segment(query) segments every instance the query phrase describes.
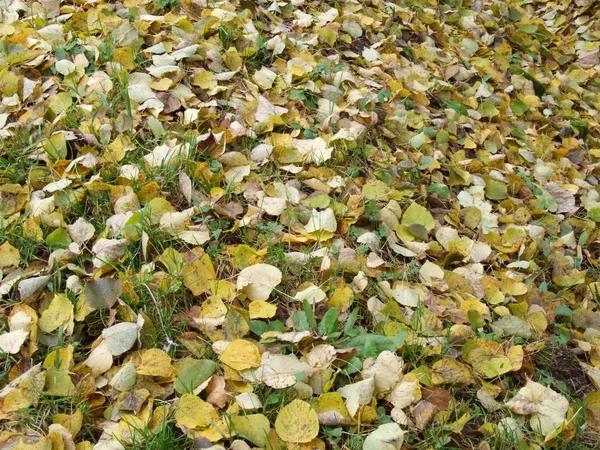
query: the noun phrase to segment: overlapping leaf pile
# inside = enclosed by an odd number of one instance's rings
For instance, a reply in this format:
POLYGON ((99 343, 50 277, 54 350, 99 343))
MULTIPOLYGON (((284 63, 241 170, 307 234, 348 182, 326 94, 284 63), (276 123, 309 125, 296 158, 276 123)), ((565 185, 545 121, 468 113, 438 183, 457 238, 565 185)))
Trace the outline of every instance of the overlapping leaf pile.
POLYGON ((2 447, 15 449, 234 448, 435 448, 542 448, 559 444, 588 449, 600 428, 600 330, 599 231, 600 8, 595 0, 533 1, 285 1, 127 0, 116 2, 8 0, 0 6, 0 264, 2 382, 0 412, 2 447))

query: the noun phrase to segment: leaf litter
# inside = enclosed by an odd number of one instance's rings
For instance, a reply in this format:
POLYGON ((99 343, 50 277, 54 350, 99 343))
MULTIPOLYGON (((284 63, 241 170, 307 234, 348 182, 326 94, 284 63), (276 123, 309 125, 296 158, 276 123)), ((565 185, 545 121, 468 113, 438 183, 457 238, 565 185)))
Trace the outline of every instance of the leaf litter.
POLYGON ((7 0, 0 7, 0 324, 2 448, 156 449, 160 438, 182 448, 347 448, 384 449, 593 447, 600 429, 600 292, 598 252, 600 201, 598 185, 600 85, 600 11, 593 0, 550 2, 535 1, 314 2, 307 0, 277 1, 127 0, 115 3, 7 0))

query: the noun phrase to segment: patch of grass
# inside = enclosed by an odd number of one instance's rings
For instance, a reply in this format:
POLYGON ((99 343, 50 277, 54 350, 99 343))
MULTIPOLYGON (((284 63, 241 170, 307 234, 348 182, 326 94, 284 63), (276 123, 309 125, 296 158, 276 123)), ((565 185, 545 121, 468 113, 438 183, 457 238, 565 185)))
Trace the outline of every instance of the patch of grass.
POLYGON ((177 320, 177 315, 191 308, 187 295, 182 296, 180 282, 174 282, 154 284, 150 279, 145 279, 141 275, 131 280, 133 286, 140 299, 140 303, 129 305, 136 310, 143 310, 151 320, 156 332, 144 334, 144 343, 147 348, 161 348, 174 352, 176 348, 175 340, 185 329, 185 322, 177 320))
MULTIPOLYGON (((36 259, 45 260, 50 253, 50 251, 43 241, 39 242, 33 238, 25 236, 24 233, 22 224, 18 224, 13 227, 9 228, 0 227, 0 243, 7 241, 11 243, 15 248, 19 249, 22 264, 26 266, 36 259)), ((0 219, 0 224, 2 224, 2 219, 0 219)))
POLYGON ((46 434, 47 430, 56 414, 73 414, 78 408, 82 408, 82 411, 87 409, 85 402, 80 401, 70 397, 57 397, 45 395, 41 395, 36 405, 19 411, 15 421, 7 424, 7 429, 23 429, 37 432, 42 435, 46 434))
POLYGON ((26 182, 32 169, 42 166, 41 162, 31 157, 36 151, 36 147, 43 137, 43 131, 41 127, 28 124, 28 125, 14 129, 14 135, 0 140, 0 183, 16 183, 21 184, 26 182))
POLYGON ((130 426, 132 441, 127 447, 132 450, 171 450, 176 449, 187 450, 191 450, 195 448, 194 441, 186 436, 176 427, 174 418, 170 417, 162 422, 155 430, 130 426))

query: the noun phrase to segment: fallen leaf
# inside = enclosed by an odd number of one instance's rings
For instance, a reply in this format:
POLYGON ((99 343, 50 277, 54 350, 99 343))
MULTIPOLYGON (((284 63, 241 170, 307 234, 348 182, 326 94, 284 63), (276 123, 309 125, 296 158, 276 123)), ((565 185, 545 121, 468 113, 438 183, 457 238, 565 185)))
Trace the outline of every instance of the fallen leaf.
POLYGON ((252 342, 242 339, 237 339, 228 344, 228 345, 224 352, 220 355, 219 359, 225 364, 235 370, 244 370, 259 367, 261 363, 261 356, 257 346, 252 342))
POLYGON ((269 297, 274 288, 280 284, 282 279, 282 275, 281 271, 272 265, 260 263, 243 269, 238 275, 237 282, 237 290, 243 292, 249 299, 256 301, 266 301, 269 297))
POLYGON ((171 364, 171 358, 165 351, 158 349, 147 349, 142 355, 141 363, 137 366, 136 370, 138 375, 143 375, 155 377, 169 378, 174 374, 174 370, 171 364))
POLYGON ((301 400, 294 400, 279 411, 275 424, 275 429, 279 437, 286 442, 295 443, 306 443, 311 441, 318 436, 319 428, 319 423, 316 411, 308 403, 301 400))
POLYGON ((399 450, 402 446, 404 439, 404 433, 398 424, 394 423, 389 423, 381 425, 367 436, 363 444, 363 450, 399 450))
POLYGON ((551 438, 565 423, 567 412, 569 408, 569 403, 565 397, 549 388, 530 380, 528 380, 526 385, 518 391, 516 395, 506 403, 507 407, 516 414, 532 416, 529 423, 532 430, 540 434, 547 440, 551 438))

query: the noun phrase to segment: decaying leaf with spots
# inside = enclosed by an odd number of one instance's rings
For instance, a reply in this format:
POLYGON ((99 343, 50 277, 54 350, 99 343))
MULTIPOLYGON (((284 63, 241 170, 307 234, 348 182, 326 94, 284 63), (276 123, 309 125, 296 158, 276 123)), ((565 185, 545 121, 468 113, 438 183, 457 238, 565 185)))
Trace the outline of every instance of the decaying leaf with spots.
POLYGON ((307 403, 301 400, 294 400, 279 411, 275 424, 275 429, 278 435, 283 441, 291 443, 308 443, 318 436, 319 428, 319 423, 316 411, 307 403))

